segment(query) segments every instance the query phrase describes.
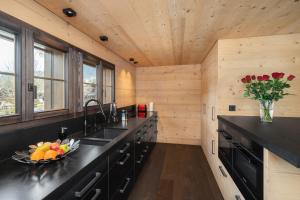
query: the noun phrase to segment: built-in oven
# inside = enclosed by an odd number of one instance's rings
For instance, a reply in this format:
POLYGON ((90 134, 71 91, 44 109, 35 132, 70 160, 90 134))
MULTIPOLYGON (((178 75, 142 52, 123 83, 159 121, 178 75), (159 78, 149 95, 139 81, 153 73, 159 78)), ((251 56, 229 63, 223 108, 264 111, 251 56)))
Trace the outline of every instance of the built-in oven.
POLYGON ((224 165, 239 189, 243 195, 247 200, 263 200, 263 148, 259 145, 246 137, 241 133, 237 130, 219 121, 219 127, 218 131, 219 135, 219 143, 218 155, 221 161, 224 165))

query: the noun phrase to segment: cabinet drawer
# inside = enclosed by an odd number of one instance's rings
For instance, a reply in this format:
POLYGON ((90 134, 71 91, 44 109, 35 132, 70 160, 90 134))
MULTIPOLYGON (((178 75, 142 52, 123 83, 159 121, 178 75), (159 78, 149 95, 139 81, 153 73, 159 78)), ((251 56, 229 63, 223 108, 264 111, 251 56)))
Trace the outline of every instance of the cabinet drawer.
POLYGON ((116 162, 120 161, 121 158, 125 155, 129 153, 129 154, 133 154, 134 148, 134 142, 133 144, 134 138, 131 136, 130 136, 125 139, 125 140, 121 142, 122 143, 116 146, 118 147, 114 147, 114 149, 110 152, 109 157, 109 167, 111 168, 116 162))
POLYGON ((114 200, 127 200, 127 199, 132 188, 134 183, 133 172, 133 170, 130 170, 128 174, 124 177, 123 178, 120 182, 120 183, 116 188, 114 193, 112 194, 111 199, 114 200))
POLYGON ((125 154, 119 159, 121 160, 116 161, 109 172, 109 178, 110 176, 109 183, 109 191, 110 195, 112 195, 123 180, 123 179, 133 167, 134 163, 134 155, 129 153, 125 154))
POLYGON ((87 193, 82 199, 87 200, 108 200, 108 175, 106 174, 101 180, 96 183, 92 189, 88 192, 87 193))

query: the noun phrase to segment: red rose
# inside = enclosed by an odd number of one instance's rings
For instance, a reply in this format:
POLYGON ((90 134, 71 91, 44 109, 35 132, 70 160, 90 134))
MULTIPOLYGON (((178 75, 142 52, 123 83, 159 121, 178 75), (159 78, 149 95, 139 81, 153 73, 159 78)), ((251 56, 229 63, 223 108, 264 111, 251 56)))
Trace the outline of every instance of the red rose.
POLYGON ((259 81, 263 81, 263 77, 262 76, 258 76, 257 79, 259 81))
POLYGON ((243 78, 240 80, 244 83, 248 83, 247 82, 245 78, 243 78))
POLYGON ((270 77, 269 75, 263 75, 262 79, 265 81, 268 81, 270 77))
POLYGON ((283 78, 285 74, 283 73, 278 73, 280 74, 279 77, 279 78, 283 78))
POLYGON ((247 75, 245 78, 248 83, 252 81, 250 80, 252 80, 250 75, 247 75))
POLYGON ((275 79, 279 79, 280 77, 280 73, 276 72, 274 72, 273 74, 272 72, 272 77, 275 79))
POLYGON ((251 80, 256 80, 256 76, 254 75, 253 74, 251 78, 253 79, 251 80))
POLYGON ((289 75, 287 79, 288 81, 292 81, 295 77, 294 75, 289 75))

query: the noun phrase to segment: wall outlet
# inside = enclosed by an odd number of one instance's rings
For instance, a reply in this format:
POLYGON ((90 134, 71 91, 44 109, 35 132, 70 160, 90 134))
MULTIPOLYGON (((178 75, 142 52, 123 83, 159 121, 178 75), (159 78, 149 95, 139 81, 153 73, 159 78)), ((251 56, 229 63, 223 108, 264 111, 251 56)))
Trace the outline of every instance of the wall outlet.
POLYGON ((236 105, 229 105, 229 111, 236 111, 236 105))

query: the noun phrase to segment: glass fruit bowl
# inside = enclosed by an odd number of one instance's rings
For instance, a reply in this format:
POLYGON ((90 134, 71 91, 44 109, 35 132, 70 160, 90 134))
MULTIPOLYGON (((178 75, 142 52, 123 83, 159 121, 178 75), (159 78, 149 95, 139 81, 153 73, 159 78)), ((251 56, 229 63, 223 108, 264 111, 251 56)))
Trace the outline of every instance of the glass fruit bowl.
POLYGON ((73 152, 77 150, 79 147, 80 140, 75 141, 74 139, 66 139, 62 141, 58 140, 54 142, 40 142, 35 145, 29 145, 29 150, 17 151, 16 150, 13 156, 12 154, 12 159, 22 163, 35 165, 36 164, 43 164, 57 161, 62 159, 73 152))

